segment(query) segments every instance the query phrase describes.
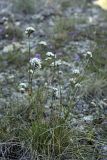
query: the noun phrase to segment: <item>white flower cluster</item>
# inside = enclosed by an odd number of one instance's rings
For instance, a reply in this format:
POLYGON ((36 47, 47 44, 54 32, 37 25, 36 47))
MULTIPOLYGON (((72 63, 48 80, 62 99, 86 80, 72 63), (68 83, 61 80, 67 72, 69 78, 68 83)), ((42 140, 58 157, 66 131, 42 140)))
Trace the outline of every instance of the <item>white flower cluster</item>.
POLYGON ((80 70, 77 68, 78 69, 75 68, 71 71, 75 74, 80 74, 80 70))
POLYGON ((46 56, 53 57, 55 56, 55 54, 51 52, 47 52, 46 55, 46 56))
POLYGON ((88 51, 87 52, 87 56, 88 54, 91 58, 92 56, 92 52, 88 51))
POLYGON ((47 42, 43 41, 40 41, 38 44, 45 46, 47 46, 47 42))
POLYGON ((52 62, 50 66, 52 67, 55 66, 59 66, 63 63, 62 62, 61 60, 56 60, 58 61, 52 62))
POLYGON ((69 81, 71 84, 75 84, 76 82, 76 78, 70 78, 69 81))
POLYGON ((32 27, 27 27, 25 31, 25 34, 29 36, 34 32, 35 32, 35 29, 32 27))
POLYGON ((49 88, 52 93, 53 91, 53 96, 56 98, 60 98, 60 91, 58 87, 48 86, 48 88, 49 88))
POLYGON ((36 68, 41 69, 41 60, 35 57, 35 58, 30 59, 30 62, 31 66, 36 68))
POLYGON ((80 83, 76 83, 75 86, 76 88, 80 88, 81 86, 81 84, 80 83))
POLYGON ((29 72, 27 73, 33 74, 35 72, 31 69, 27 71, 29 72))
POLYGON ((51 60, 52 58, 56 58, 56 55, 55 54, 51 52, 47 52, 46 55, 47 56, 45 60, 48 61, 46 60, 51 60))
POLYGON ((91 51, 87 51, 84 55, 85 58, 88 57, 92 58, 92 52, 91 51))
POLYGON ((26 83, 20 83, 19 86, 19 91, 22 93, 24 93, 28 87, 28 84, 26 83))

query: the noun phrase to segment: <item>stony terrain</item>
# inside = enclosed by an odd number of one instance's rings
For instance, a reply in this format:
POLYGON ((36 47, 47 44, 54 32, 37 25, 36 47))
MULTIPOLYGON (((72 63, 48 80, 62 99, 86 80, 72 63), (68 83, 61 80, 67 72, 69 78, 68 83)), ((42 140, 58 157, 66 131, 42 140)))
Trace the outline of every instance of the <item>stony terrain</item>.
MULTIPOLYGON (((8 144, 9 140, 15 137, 17 134, 12 137, 8 136, 8 140, 2 134, 2 126, 8 126, 8 122, 3 119, 10 108, 12 109, 16 104, 22 106, 21 111, 15 107, 15 111, 16 117, 20 119, 17 115, 26 108, 29 102, 25 92, 23 94, 19 88, 20 83, 28 83, 28 40, 25 34, 25 29, 30 26, 34 27, 35 31, 31 38, 31 46, 32 58, 41 51, 37 44, 41 41, 45 41, 48 45, 47 48, 44 48, 43 52, 51 51, 55 53, 58 60, 60 59, 65 62, 58 69, 62 71, 60 76, 62 89, 62 102, 66 109, 70 105, 70 114, 68 119, 69 127, 73 129, 76 133, 80 132, 79 140, 78 144, 76 143, 77 139, 72 143, 77 144, 79 152, 72 151, 72 156, 68 154, 64 159, 75 160, 107 160, 107 88, 107 44, 106 46, 107 38, 107 12, 102 10, 99 8, 94 6, 90 3, 85 3, 81 0, 80 2, 67 0, 67 2, 63 1, 64 2, 57 1, 47 4, 42 3, 37 5, 34 13, 29 14, 24 10, 19 12, 14 10, 14 4, 8 0, 1 0, 0 4, 0 77, 0 138, 1 142, 0 147, 1 147, 0 156, 1 160, 15 160, 15 158, 9 158, 9 154, 2 153, 5 148, 2 144, 8 144), (86 147, 86 156, 83 152, 85 151, 80 148, 79 143, 86 147), (88 53, 92 53, 92 56, 87 59, 83 57, 88 53), (78 157, 74 155, 78 153, 78 157), (70 103, 69 105, 68 102, 70 98, 70 103), (89 146, 89 152, 87 151, 89 146), (86 137, 84 137, 84 133, 86 137)), ((38 91, 39 86, 47 85, 46 77, 51 77, 50 69, 43 67, 35 76, 32 83, 34 91, 38 91)), ((44 105, 46 118, 49 119, 50 111, 51 99, 48 97, 44 105)), ((32 159, 29 152, 21 158, 16 158, 18 160, 32 159)), ((57 105, 58 101, 56 99, 55 104, 57 105)), ((42 61, 44 61, 44 56, 42 56, 42 61)), ((58 99, 59 92, 56 98, 58 99)), ((63 117, 63 110, 61 114, 63 117)), ((11 124, 9 130, 10 133, 11 124)), ((39 158, 43 160, 43 157, 39 158)), ((25 149, 24 147, 22 153, 25 149)))

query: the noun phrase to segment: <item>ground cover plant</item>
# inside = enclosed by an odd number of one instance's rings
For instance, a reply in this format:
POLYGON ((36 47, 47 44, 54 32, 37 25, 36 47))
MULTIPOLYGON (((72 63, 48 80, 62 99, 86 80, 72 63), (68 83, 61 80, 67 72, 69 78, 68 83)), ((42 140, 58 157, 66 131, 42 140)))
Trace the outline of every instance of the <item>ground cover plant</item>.
POLYGON ((0 159, 3 160, 72 160, 106 160, 107 156, 107 101, 107 69, 107 58, 106 53, 107 49, 106 42, 107 28, 105 13, 100 8, 96 7, 89 1, 59 1, 61 0, 42 2, 40 0, 41 6, 36 9, 37 5, 36 1, 30 1, 16 1, 12 2, 4 1, 1 4, 6 10, 1 13, 0 30, 1 39, 0 46, 0 159))

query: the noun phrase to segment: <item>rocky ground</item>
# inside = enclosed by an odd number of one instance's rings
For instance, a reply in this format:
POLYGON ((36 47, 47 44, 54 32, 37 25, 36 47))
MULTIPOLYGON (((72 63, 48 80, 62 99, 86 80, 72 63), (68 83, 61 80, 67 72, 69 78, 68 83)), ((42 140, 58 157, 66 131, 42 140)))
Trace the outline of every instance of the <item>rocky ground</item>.
MULTIPOLYGON (((77 130, 85 132, 87 127, 90 127, 95 137, 93 142, 86 142, 82 137, 81 141, 84 145, 87 143, 93 143, 92 146, 98 151, 98 156, 92 158, 92 154, 90 160, 107 160, 107 115, 107 79, 106 75, 107 59, 107 48, 106 44, 107 36, 107 12, 100 9, 96 7, 89 3, 85 6, 81 3, 79 4, 75 2, 70 3, 66 4, 57 2, 54 4, 48 4, 44 6, 41 5, 39 9, 35 10, 35 13, 31 14, 26 14, 26 12, 15 12, 12 3, 9 1, 0 0, 0 7, 1 10, 0 15, 0 117, 1 121, 5 114, 6 110, 10 105, 12 103, 19 103, 26 106, 28 102, 25 93, 21 93, 18 87, 21 82, 27 83, 28 79, 27 71, 28 51, 28 42, 26 37, 25 32, 26 27, 31 26, 35 27, 35 32, 31 39, 31 46, 32 56, 39 52, 38 44, 41 40, 47 42, 49 49, 53 52, 55 52, 58 58, 66 61, 66 66, 65 64, 61 66, 61 70, 64 72, 63 79, 62 95, 64 102, 67 108, 67 101, 68 93, 72 92, 71 93, 71 97, 75 103, 71 115, 72 119, 68 124, 77 130), (74 76, 73 72, 77 71, 78 67, 80 71, 79 77, 75 85, 77 84, 76 91, 69 87, 73 80, 74 76), (89 62, 88 68, 89 69, 85 70, 85 61, 82 56, 88 52, 92 52, 92 58, 89 62), (75 95, 73 95, 73 91, 75 91, 75 95)), ((45 82, 45 72, 43 68, 36 76, 33 81, 33 88, 37 88, 45 82)), ((49 99, 45 105, 49 109, 50 100, 49 99)))

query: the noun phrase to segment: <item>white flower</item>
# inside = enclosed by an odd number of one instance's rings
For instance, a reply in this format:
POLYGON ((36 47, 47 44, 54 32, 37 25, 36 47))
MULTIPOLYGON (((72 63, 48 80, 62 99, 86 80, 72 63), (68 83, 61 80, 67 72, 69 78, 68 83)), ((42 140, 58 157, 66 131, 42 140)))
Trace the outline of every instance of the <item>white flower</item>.
POLYGON ((25 88, 24 89, 28 87, 28 84, 26 83, 20 83, 19 86, 20 90, 21 88, 25 88))
POLYGON ((59 88, 53 87, 52 86, 53 96, 56 96, 54 97, 58 98, 60 93, 58 89, 59 88))
POLYGON ((48 83, 46 82, 43 84, 46 86, 48 86, 48 83))
POLYGON ((80 70, 78 69, 74 69, 71 71, 75 74, 79 74, 80 72, 80 70))
POLYGON ((95 102, 93 101, 92 100, 91 105, 93 105, 95 108, 97 106, 95 102))
POLYGON ((35 30, 33 27, 27 27, 25 31, 25 35, 26 33, 29 37, 30 35, 31 34, 36 31, 35 30))
POLYGON ((48 52, 47 51, 46 56, 52 57, 56 57, 54 56, 56 55, 51 52, 48 52))
POLYGON ((19 90, 22 94, 23 93, 25 92, 25 88, 19 88, 19 90))
POLYGON ((70 77, 69 82, 75 84, 76 82, 76 78, 71 78, 70 77))
POLYGON ((52 88, 54 96, 57 98, 60 98, 61 94, 60 96, 61 93, 59 92, 62 90, 62 86, 58 87, 59 88, 54 87, 52 88))
POLYGON ((52 87, 52 90, 55 92, 59 91, 58 90, 58 88, 54 87, 52 87))
POLYGON ((2 18, 3 22, 8 21, 8 18, 6 17, 4 17, 2 18))
POLYGON ((34 73, 34 72, 31 68, 28 72, 32 74, 34 73))
POLYGON ((62 64, 66 66, 71 66, 71 64, 65 61, 62 61, 62 64))
POLYGON ((88 16, 88 22, 91 23, 95 23, 95 17, 90 16, 89 18, 88 16))
POLYGON ((36 58, 32 58, 30 61, 31 66, 37 68, 41 69, 41 60, 35 57, 36 58))
POLYGON ((51 57, 47 57, 45 60, 47 61, 53 59, 51 57))
POLYGON ((92 52, 91 51, 87 51, 84 55, 84 57, 87 57, 88 56, 92 58, 92 52))
POLYGON ((58 88, 51 86, 49 86, 47 87, 55 92, 59 91, 58 90, 58 88))
POLYGON ((42 45, 47 46, 47 42, 43 41, 40 41, 39 44, 42 45))
POLYGON ((63 75, 63 71, 59 70, 58 74, 59 73, 61 75, 63 75))
MULTIPOLYGON (((54 94, 52 95, 56 97, 56 98, 60 98, 60 88, 58 87, 59 88, 51 86, 47 86, 48 88, 49 90, 50 88, 50 92, 54 94)), ((61 88, 62 90, 62 87, 61 88)))
POLYGON ((22 93, 24 93, 28 87, 28 84, 26 83, 20 83, 19 86, 19 91, 22 93))
POLYGON ((91 58, 92 56, 92 52, 88 51, 87 52, 87 56, 88 54, 91 58))
POLYGON ((82 86, 80 85, 82 84, 79 83, 75 84, 76 89, 77 88, 80 88, 82 86))
POLYGON ((84 121, 89 122, 90 121, 91 123, 93 119, 93 115, 87 115, 89 116, 84 116, 83 119, 84 121))
POLYGON ((50 66, 54 67, 52 66, 56 65, 54 66, 59 66, 63 63, 62 62, 61 60, 56 60, 58 61, 52 62, 50 66))

